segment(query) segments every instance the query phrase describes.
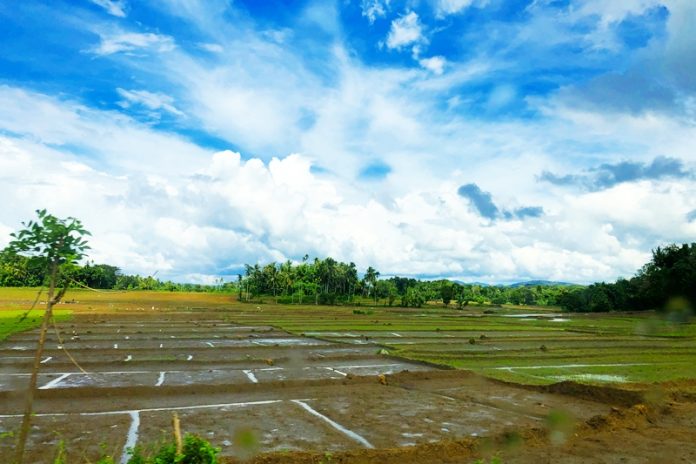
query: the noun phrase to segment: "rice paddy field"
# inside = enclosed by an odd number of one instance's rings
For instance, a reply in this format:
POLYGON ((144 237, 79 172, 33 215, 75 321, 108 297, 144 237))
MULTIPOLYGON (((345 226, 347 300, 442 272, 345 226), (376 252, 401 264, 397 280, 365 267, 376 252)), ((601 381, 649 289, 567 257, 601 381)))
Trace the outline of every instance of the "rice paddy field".
POLYGON ((287 331, 349 344, 378 344, 393 355, 477 372, 489 377, 527 384, 546 384, 567 380, 595 383, 646 383, 695 379, 696 373, 696 324, 671 324, 656 314, 570 314, 544 308, 497 308, 475 307, 460 311, 438 307, 419 309, 368 307, 355 310, 351 308, 301 307, 288 311, 282 307, 256 306, 233 315, 236 321, 248 323, 259 322, 276 325, 287 331))
MULTIPOLYGON (((657 314, 567 314, 556 309, 529 307, 470 307, 460 310, 433 305, 419 309, 362 305, 358 307, 237 303, 234 295, 209 293, 101 292, 71 289, 57 309, 57 325, 50 331, 41 365, 35 423, 28 448, 33 463, 51 463, 59 441, 67 443, 72 462, 91 462, 106 448, 117 462, 127 463, 127 447, 154 442, 167 435, 172 413, 178 411, 185 429, 205 437, 221 450, 225 463, 248 459, 257 462, 469 462, 496 455, 508 462, 538 462, 539 453, 561 462, 652 462, 653 458, 696 461, 696 362, 696 323, 672 324, 657 314), (563 446, 554 445, 553 436, 564 435, 563 446), (522 441, 529 445, 513 450, 507 446, 522 441), (68 350, 80 367, 67 357, 68 350)), ((40 298, 35 310, 26 315, 36 296, 36 289, 0 289, 0 457, 11 452, 11 434, 18 426, 25 385, 45 303, 40 298)))

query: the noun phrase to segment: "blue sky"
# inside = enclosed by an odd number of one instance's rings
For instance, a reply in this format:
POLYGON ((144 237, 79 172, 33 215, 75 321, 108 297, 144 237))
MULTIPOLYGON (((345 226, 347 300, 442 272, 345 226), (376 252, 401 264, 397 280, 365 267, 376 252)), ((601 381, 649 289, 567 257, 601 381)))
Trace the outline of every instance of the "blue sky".
POLYGON ((215 277, 235 275, 243 263, 301 259, 306 253, 376 266, 385 275, 444 276, 464 280, 497 282, 536 279, 588 282, 630 275, 649 258, 651 247, 696 238, 696 92, 696 4, 690 0, 409 0, 265 1, 129 0, 37 1, 0 3, 0 245, 37 207, 82 218, 92 232, 93 260, 117 264, 127 272, 152 273, 177 280, 209 281, 215 277))

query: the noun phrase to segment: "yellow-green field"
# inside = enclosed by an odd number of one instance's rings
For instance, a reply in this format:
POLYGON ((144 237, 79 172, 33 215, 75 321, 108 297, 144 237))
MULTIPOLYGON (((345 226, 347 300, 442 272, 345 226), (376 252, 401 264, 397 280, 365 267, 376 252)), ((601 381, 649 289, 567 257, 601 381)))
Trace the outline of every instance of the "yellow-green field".
MULTIPOLYGON (((544 384, 567 380, 591 383, 617 383, 683 381, 691 384, 696 376, 696 324, 670 324, 655 314, 605 314, 597 315, 560 313, 558 309, 519 307, 469 307, 462 311, 435 306, 420 308, 352 307, 239 303, 231 294, 133 291, 129 292, 95 292, 84 290, 70 290, 57 311, 63 319, 70 314, 151 311, 223 312, 226 320, 243 324, 271 325, 294 333, 350 344, 374 344, 375 350, 386 349, 390 354, 451 367, 474 370, 487 376, 522 383, 544 384)), ((13 331, 26 329, 38 324, 43 309, 40 304, 20 326, 13 325, 19 315, 30 306, 36 295, 36 289, 13 289, 0 289, 0 339, 13 331)))

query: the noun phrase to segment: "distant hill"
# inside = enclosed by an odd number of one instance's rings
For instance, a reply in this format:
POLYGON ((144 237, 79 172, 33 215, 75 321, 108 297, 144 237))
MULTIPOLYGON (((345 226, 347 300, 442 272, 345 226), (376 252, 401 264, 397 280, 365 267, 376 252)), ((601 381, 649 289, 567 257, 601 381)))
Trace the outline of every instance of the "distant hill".
MULTIPOLYGON (((573 286, 578 284, 557 281, 539 280, 530 280, 532 281, 517 282, 510 284, 499 284, 499 286, 515 288, 522 287, 529 287, 541 285, 542 286, 573 286)), ((456 283, 462 285, 477 285, 483 287, 493 286, 495 285, 487 283, 481 282, 466 282, 459 280, 451 280, 451 282, 456 283)))
POLYGON ((483 287, 493 286, 491 284, 482 282, 466 282, 459 280, 457 280, 447 279, 454 283, 461 285, 471 285, 471 286, 475 285, 483 287))
POLYGON ((509 287, 515 288, 519 287, 544 286, 573 286, 578 284, 557 281, 537 280, 530 280, 532 281, 518 282, 507 285, 509 287))

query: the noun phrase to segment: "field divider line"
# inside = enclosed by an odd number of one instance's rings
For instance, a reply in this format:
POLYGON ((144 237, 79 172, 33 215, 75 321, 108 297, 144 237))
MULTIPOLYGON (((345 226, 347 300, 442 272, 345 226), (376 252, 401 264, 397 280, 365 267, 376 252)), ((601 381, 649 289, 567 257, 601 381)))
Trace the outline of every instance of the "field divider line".
POLYGON ((612 367, 635 366, 663 365, 666 364, 676 364, 669 362, 667 363, 628 363, 582 364, 551 365, 522 366, 491 367, 490 369, 505 370, 516 369, 514 370, 525 369, 543 369, 547 368, 554 369, 577 368, 598 367, 612 367))
MULTIPOLYGON (((86 373, 76 371, 74 372, 60 372, 42 373, 42 375, 54 374, 55 375, 62 375, 66 374, 75 375, 112 375, 135 374, 154 374, 163 371, 151 370, 130 370, 126 371, 97 371, 86 373)), ((181 373, 202 372, 206 372, 209 370, 207 369, 184 370, 170 369, 166 373, 181 373)), ((30 376, 32 373, 0 373, 0 378, 4 377, 25 376, 30 376)), ((255 368, 254 371, 274 371, 283 370, 286 368, 280 367, 269 367, 267 368, 255 368)), ((233 368, 229 369, 215 369, 212 371, 221 372, 231 372, 242 371, 245 369, 239 368, 233 368)))
MULTIPOLYGON (((514 375, 519 375, 530 378, 539 379, 543 380, 548 381, 548 377, 544 376, 537 375, 526 372, 519 371, 514 368, 512 368, 505 370, 508 372, 514 375)), ((568 369, 563 369, 566 370, 568 369)))
POLYGON ((340 371, 331 367, 326 366, 324 368, 330 371, 334 372, 343 376, 347 376, 347 373, 340 371))
POLYGON ((248 378, 252 383, 258 383, 258 380, 254 374, 251 370, 243 370, 243 372, 248 378))
POLYGON ((290 400, 309 413, 325 421, 335 429, 357 442, 368 448, 372 449, 375 447, 370 442, 360 435, 346 428, 324 415, 315 410, 306 403, 300 400, 290 400))
MULTIPOLYGON (((264 405, 280 403, 284 400, 264 400, 260 401, 229 403, 183 406, 179 406, 156 408, 151 408, 132 410, 121 410, 93 412, 71 413, 38 413, 33 416, 37 417, 70 416, 78 415, 83 416, 121 415, 129 414, 132 412, 136 412, 140 413, 170 411, 204 409, 230 407, 239 407, 264 405)), ((0 415, 0 419, 15 418, 21 418, 24 414, 11 414, 7 415, 0 415)))
POLYGON ((340 368, 345 369, 367 368, 375 368, 388 367, 399 366, 403 364, 401 363, 391 363, 389 364, 381 364, 359 365, 355 365, 339 366, 340 368))
POLYGON ((127 464, 130 459, 129 450, 135 448, 138 438, 138 432, 140 424, 139 410, 134 410, 132 411, 128 411, 128 413, 131 417, 131 423, 129 429, 127 433, 127 438, 125 443, 123 449, 120 461, 120 464, 127 464))
POLYGON ((46 384, 39 388, 40 389, 42 390, 54 388, 57 385, 71 375, 71 373, 64 373, 57 378, 50 381, 46 384))

